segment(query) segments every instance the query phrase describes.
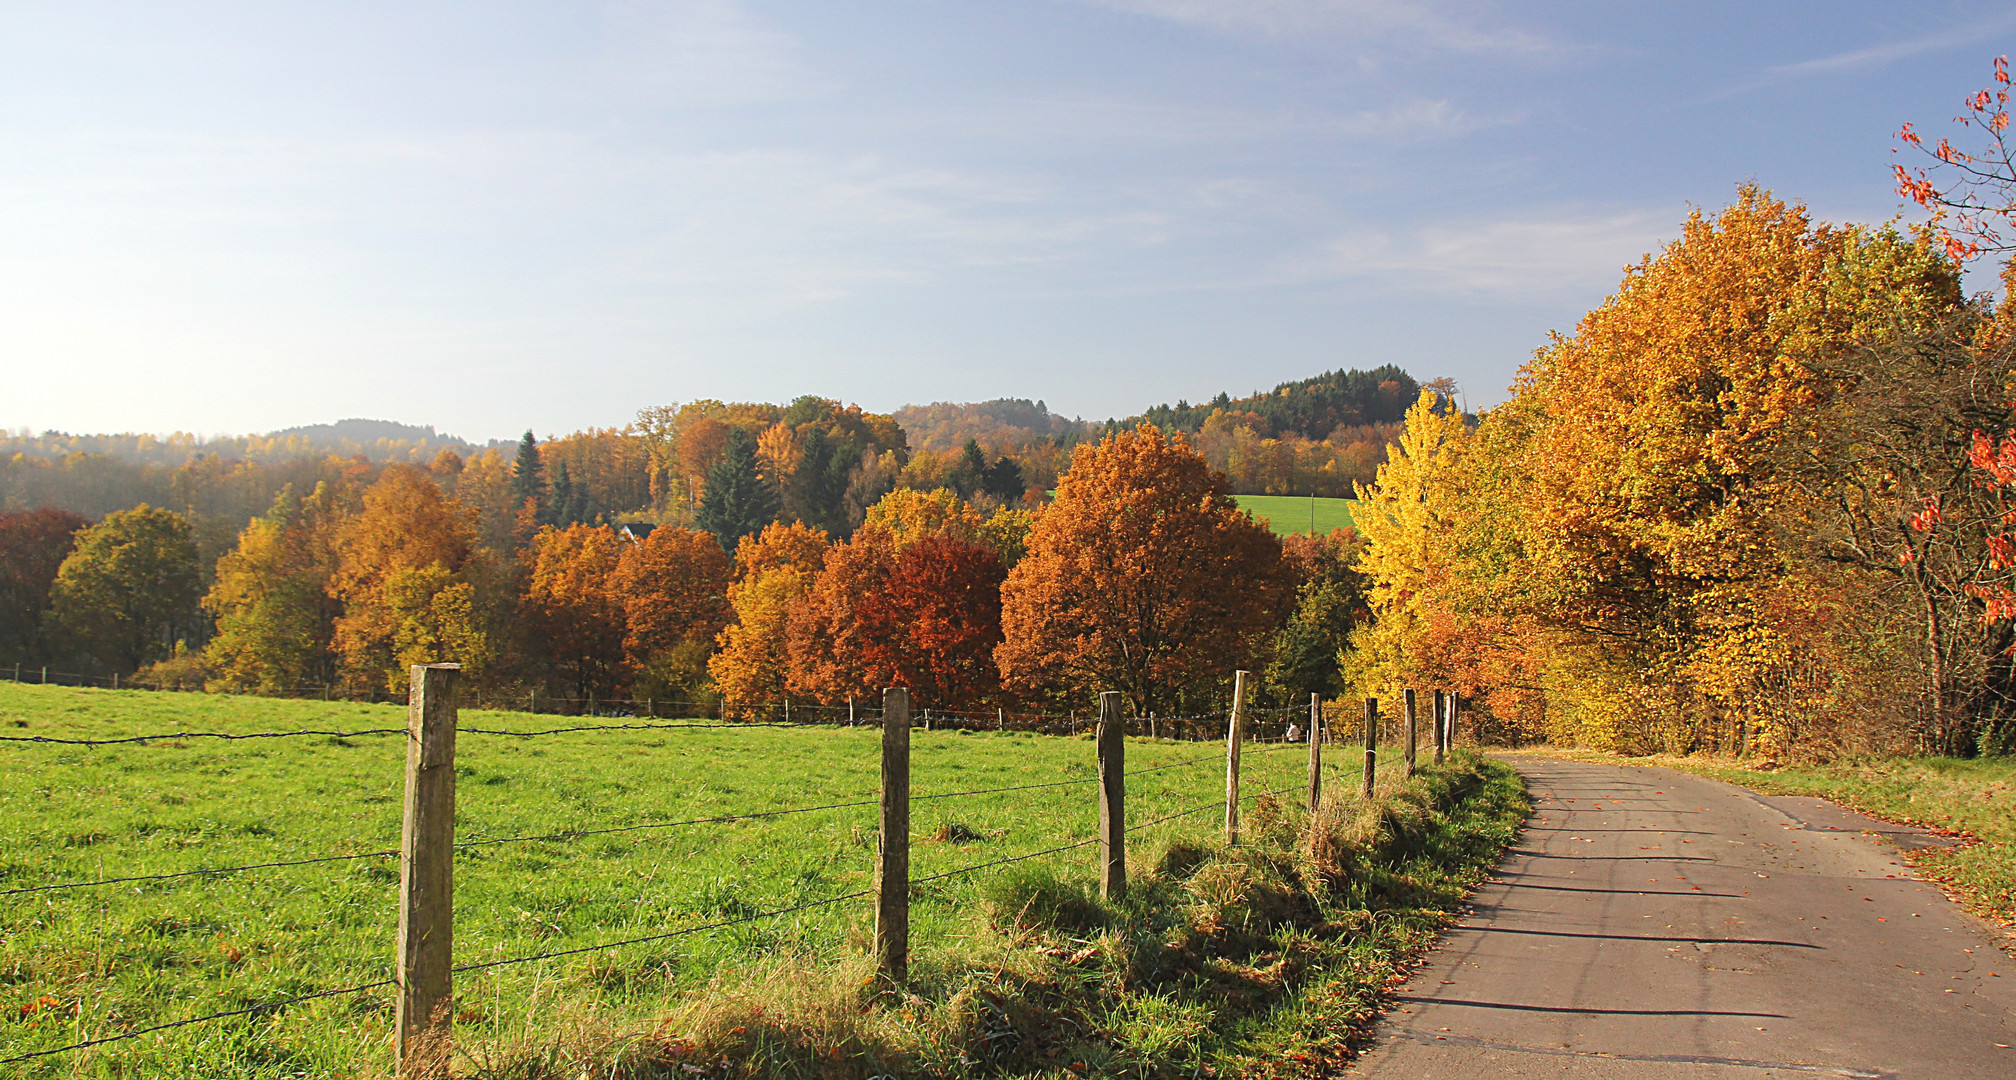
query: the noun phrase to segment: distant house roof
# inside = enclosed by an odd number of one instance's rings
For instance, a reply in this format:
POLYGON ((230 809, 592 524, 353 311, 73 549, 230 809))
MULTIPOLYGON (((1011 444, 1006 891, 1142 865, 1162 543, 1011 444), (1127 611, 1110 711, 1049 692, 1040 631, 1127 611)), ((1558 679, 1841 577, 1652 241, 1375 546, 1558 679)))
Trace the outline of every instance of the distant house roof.
POLYGON ((632 523, 623 525, 619 531, 620 535, 634 543, 642 543, 647 536, 657 527, 650 523, 632 523))

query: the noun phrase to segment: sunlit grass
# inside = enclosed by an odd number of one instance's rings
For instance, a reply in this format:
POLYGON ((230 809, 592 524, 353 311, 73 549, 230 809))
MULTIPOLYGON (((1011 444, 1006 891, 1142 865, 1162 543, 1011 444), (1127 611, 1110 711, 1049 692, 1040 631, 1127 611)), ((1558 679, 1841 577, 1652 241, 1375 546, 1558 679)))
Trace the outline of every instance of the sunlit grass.
MULTIPOLYGON (((1 1058, 159 1023, 389 977, 396 915, 396 859, 365 860, 10 896, 0 923, 1 1058)), ((405 746, 399 735, 251 741, 191 740, 96 748, 0 742, 0 890, 397 848, 405 746)), ((473 963, 621 940, 840 895, 869 887, 874 851, 875 807, 862 805, 768 819, 466 849, 457 859, 456 962, 473 963)), ((465 734, 458 748, 458 840, 466 841, 874 799, 880 733, 865 727, 583 733, 530 740, 465 734)), ((491 970, 458 982, 458 1035, 468 1042, 538 1040, 555 1010, 647 1030, 684 992, 707 984, 717 970, 781 951, 816 958, 858 954, 870 921, 867 900, 665 941, 491 970)), ((189 1027, 29 1064, 22 1075, 349 1076, 389 1058, 391 991, 383 989, 189 1027)), ((174 731, 350 730, 403 727, 402 707, 0 684, 0 735, 100 738, 174 731)), ((916 803, 915 877, 1092 837, 1097 818, 1093 784, 916 803)), ((1091 777, 1091 739, 919 731, 912 736, 915 795, 1091 777)), ((1131 740, 1129 818, 1139 822, 1221 797, 1218 744, 1131 740), (1144 771, 1198 757, 1196 767, 1144 771)), ((920 949, 974 934, 970 911, 986 873, 920 885, 912 925, 920 949)), ((1300 785, 1306 767, 1301 747, 1245 753, 1248 791, 1300 785)), ((529 729, 554 726, 554 717, 465 710, 463 726, 529 729)), ((1209 811, 1134 835, 1143 848, 1170 834, 1209 835, 1218 817, 1209 811)), ((1063 869, 1093 866, 1091 847, 1039 860, 1063 869)))
POLYGON ((1335 529, 1353 527, 1352 511, 1357 502, 1351 499, 1258 495, 1241 495, 1236 497, 1237 504, 1267 524, 1278 535, 1284 536, 1314 532, 1321 536, 1335 529))

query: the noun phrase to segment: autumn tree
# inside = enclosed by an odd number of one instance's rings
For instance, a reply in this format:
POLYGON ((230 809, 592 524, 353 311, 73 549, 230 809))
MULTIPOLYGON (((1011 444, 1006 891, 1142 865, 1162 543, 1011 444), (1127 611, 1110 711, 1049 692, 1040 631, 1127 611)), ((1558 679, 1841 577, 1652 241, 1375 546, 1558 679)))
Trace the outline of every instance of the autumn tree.
POLYGON ((328 591, 344 603, 344 614, 335 622, 334 647, 349 678, 403 692, 410 664, 460 661, 472 676, 480 676, 492 654, 477 587, 480 576, 473 515, 442 493, 425 472, 410 465, 389 465, 363 495, 361 509, 338 530, 336 567, 328 591))
POLYGON ((623 646, 630 667, 638 673, 639 688, 631 695, 698 697, 707 683, 707 662, 716 636, 726 627, 730 614, 727 593, 733 574, 733 563, 710 534, 672 526, 658 526, 622 552, 610 581, 610 593, 622 606, 625 634, 623 646))
POLYGON ((1294 610, 1276 637, 1272 657, 1265 672, 1269 686, 1292 694, 1291 703, 1314 693, 1330 700, 1343 696, 1347 686, 1339 664, 1353 630, 1370 619, 1366 595, 1368 579, 1355 565, 1365 551, 1365 541, 1353 529, 1338 529, 1325 536, 1299 534, 1283 538, 1283 555, 1294 589, 1294 610))
POLYGON ((22 664, 43 664, 51 660, 51 645, 44 625, 53 583, 64 560, 71 552, 76 534, 91 524, 86 517, 50 507, 37 510, 0 512, 0 655, 22 664))
POLYGON ((1141 716, 1202 697, 1240 665, 1256 666, 1283 602, 1286 584, 1278 538, 1236 506, 1227 483, 1183 440, 1145 425, 1078 448, 1052 502, 1029 533, 1027 551, 1003 586, 1003 643, 995 654, 1009 686, 1031 692, 1088 696, 1102 690, 1120 690, 1141 716))
POLYGON ((733 620, 717 637, 718 649, 707 665, 719 692, 734 707, 777 701, 783 696, 787 661, 786 626, 790 604, 808 589, 827 558, 829 543, 825 532, 795 523, 770 523, 756 536, 745 536, 737 546, 734 581, 727 593, 733 620))
POLYGON ((964 707, 992 695, 999 683, 992 652, 1000 640, 1000 585, 1006 573, 997 554, 978 541, 985 522, 951 492, 893 492, 869 511, 853 539, 832 549, 808 590, 790 606, 787 622, 788 690, 829 702, 872 696, 891 684, 911 687, 924 702, 941 707, 964 707))
POLYGON ((241 533, 237 547, 218 560, 214 582, 202 604, 217 620, 217 633, 205 648, 204 659, 214 681, 225 689, 276 691, 310 682, 328 684, 334 677, 333 633, 343 606, 328 592, 336 566, 335 540, 345 509, 332 487, 324 482, 305 498, 297 498, 291 486, 285 487, 266 516, 254 520, 241 533))
POLYGON ((625 653, 626 617, 623 601, 611 586, 622 554, 623 541, 608 527, 577 524, 561 528, 548 527, 539 533, 527 554, 530 572, 523 604, 536 629, 536 638, 577 699, 614 698, 628 676, 625 653))
POLYGON ((1956 122, 1984 142, 1970 150, 1955 145, 1945 136, 1929 147, 1909 122, 1896 134, 1900 142, 1931 161, 1923 166, 1892 165, 1898 193, 1932 212, 1930 226, 1953 262, 1963 262, 1985 253, 2006 253, 2016 249, 2016 237, 2008 232, 2016 222, 2016 161, 2007 142, 2011 80, 2006 55, 1994 60, 1990 86, 1967 96, 1956 122))
POLYGON ((198 630, 200 582, 196 549, 189 524, 180 514, 144 505, 113 513, 77 534, 72 552, 63 560, 50 590, 55 628, 78 653, 115 672, 129 673, 155 660, 172 655, 175 645, 198 630))

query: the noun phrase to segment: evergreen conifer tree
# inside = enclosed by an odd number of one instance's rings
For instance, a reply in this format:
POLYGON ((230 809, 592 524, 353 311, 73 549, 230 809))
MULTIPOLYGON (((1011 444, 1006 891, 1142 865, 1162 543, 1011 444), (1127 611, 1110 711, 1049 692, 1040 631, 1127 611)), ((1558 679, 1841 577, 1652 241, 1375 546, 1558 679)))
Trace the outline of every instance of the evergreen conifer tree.
POLYGON ((511 490, 515 504, 522 506, 526 499, 536 500, 543 508, 547 501, 547 489, 536 437, 529 429, 521 440, 511 479, 511 490))
POLYGON ((546 523, 562 527, 573 524, 577 520, 573 515, 575 501, 575 488, 564 460, 556 463, 552 482, 549 502, 542 510, 542 518, 546 523))
POLYGON ((724 454, 707 472, 705 493, 695 519, 698 528, 713 534, 726 550, 732 553, 741 537, 753 535, 776 519, 779 507, 777 494, 770 481, 759 473, 756 440, 741 429, 730 429, 724 454))

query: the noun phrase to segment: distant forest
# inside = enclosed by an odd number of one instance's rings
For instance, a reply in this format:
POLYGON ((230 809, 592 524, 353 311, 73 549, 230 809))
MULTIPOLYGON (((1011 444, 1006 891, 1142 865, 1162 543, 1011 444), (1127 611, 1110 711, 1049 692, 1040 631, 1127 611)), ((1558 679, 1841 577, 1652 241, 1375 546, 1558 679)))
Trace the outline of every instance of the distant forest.
MULTIPOLYGON (((1338 370, 1238 398, 1222 392, 1205 404, 1157 405, 1129 419, 1087 420, 1052 414, 1042 400, 1015 399, 906 406, 883 418, 825 399, 804 396, 789 405, 703 401, 644 409, 631 424, 533 440, 551 491, 546 516, 561 524, 577 521, 690 523, 704 493, 707 472, 727 449, 726 429, 738 429, 756 443, 757 467, 776 490, 779 517, 795 516, 844 536, 874 493, 897 487, 956 490, 962 497, 1003 504, 1039 500, 1068 465, 1072 447, 1142 422, 1186 435, 1242 494, 1351 495, 1353 483, 1370 483, 1398 421, 1422 384, 1390 364, 1370 371, 1338 370)), ((93 519, 142 504, 173 509, 190 520, 206 553, 222 553, 250 520, 267 512, 284 486, 310 492, 318 482, 367 483, 388 463, 426 466, 487 519, 490 540, 508 544, 507 480, 517 463, 517 445, 472 442, 425 427, 380 420, 348 419, 248 436, 44 433, 0 435, 0 510, 59 509, 93 519)))

